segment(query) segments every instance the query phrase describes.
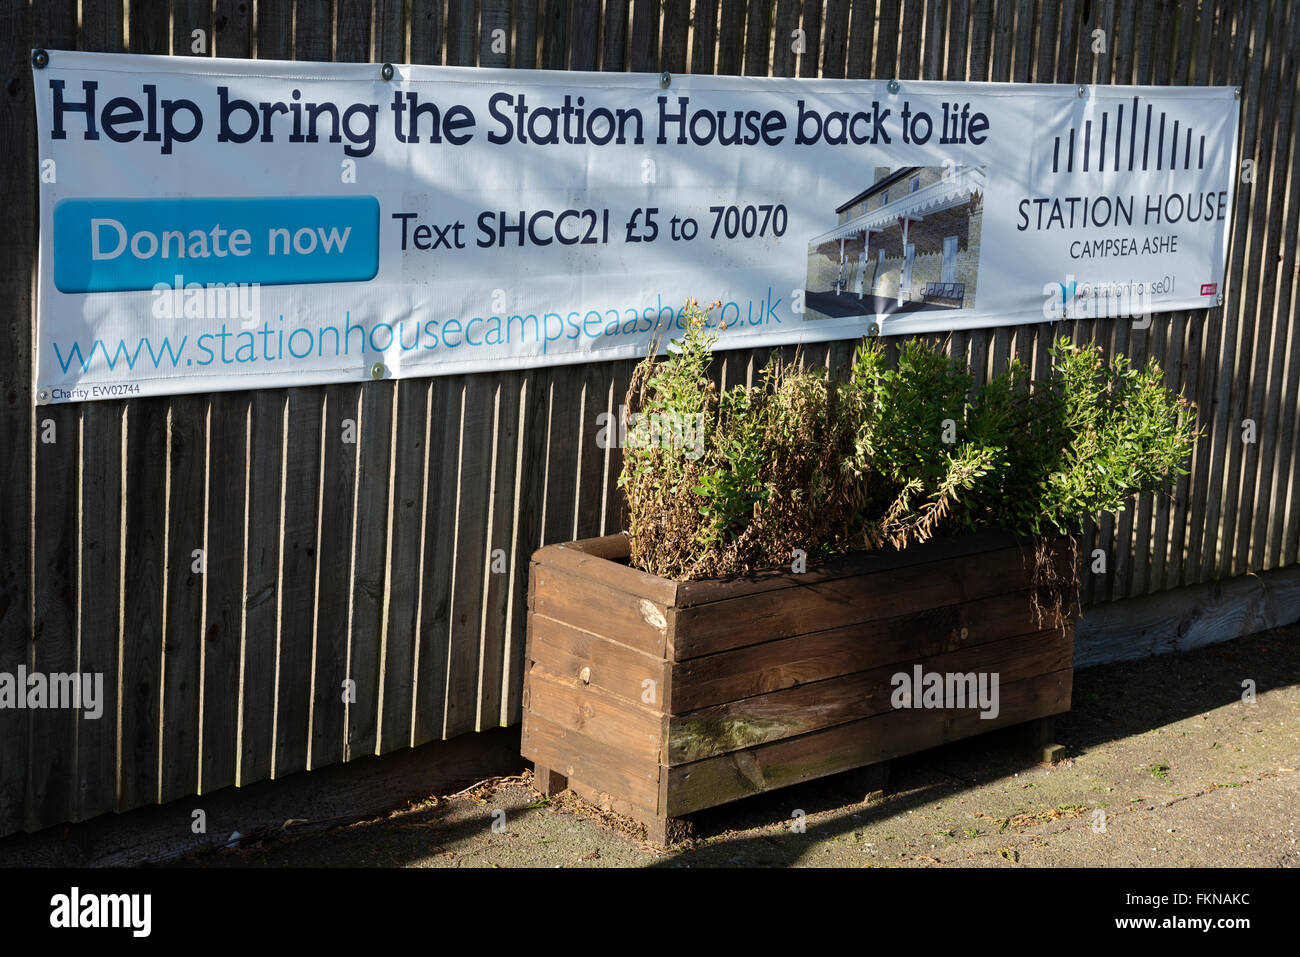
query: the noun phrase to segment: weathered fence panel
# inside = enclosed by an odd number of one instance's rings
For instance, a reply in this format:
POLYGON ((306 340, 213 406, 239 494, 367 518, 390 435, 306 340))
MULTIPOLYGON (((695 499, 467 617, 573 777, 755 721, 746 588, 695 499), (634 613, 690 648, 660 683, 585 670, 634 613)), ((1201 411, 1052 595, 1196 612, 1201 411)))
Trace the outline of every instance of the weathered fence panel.
MULTIPOLYGON (((1115 0, 284 0, 5 0, 0 5, 0 53, 7 93, 0 105, 0 179, 9 219, 0 239, 0 669, 104 672, 108 702, 98 722, 57 711, 0 710, 0 835, 127 809, 514 722, 519 718, 528 555, 541 544, 617 531, 619 451, 596 446, 597 417, 621 404, 634 363, 624 361, 489 374, 36 407, 32 395, 37 177, 30 57, 32 47, 290 59, 797 76, 1241 85, 1243 160, 1252 163, 1238 190, 1223 307, 1156 316, 1145 330, 1125 321, 1083 320, 933 336, 971 361, 981 382, 1016 357, 1041 370, 1052 338, 1063 333, 1141 358, 1152 355, 1197 404, 1206 432, 1171 495, 1148 495, 1089 531, 1085 545, 1109 556, 1106 574, 1085 574, 1086 601, 1098 603, 1295 563, 1300 545, 1296 419, 1300 382, 1294 331, 1300 194, 1292 156, 1297 126, 1297 6, 1288 0, 1209 3, 1115 0), (1257 442, 1242 442, 1243 420, 1257 422, 1257 442)), ((726 352, 721 381, 750 381, 766 350, 726 352)), ((824 343, 804 350, 807 361, 843 369, 853 343, 824 343)))

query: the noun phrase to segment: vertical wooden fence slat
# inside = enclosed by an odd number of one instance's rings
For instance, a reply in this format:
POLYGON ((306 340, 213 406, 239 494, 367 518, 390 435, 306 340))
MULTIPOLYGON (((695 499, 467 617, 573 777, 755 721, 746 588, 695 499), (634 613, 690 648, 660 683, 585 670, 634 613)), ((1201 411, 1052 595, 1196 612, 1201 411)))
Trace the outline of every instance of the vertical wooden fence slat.
POLYGON ((1112 82, 1116 84, 1127 84, 1132 82, 1133 63, 1136 51, 1136 36, 1138 28, 1135 21, 1136 13, 1135 0, 1120 0, 1120 7, 1115 30, 1117 49, 1115 60, 1115 70, 1112 82))
MULTIPOLYGON (((1143 590, 1148 593, 1164 588, 1169 558, 1168 545, 1170 538, 1171 509, 1177 493, 1178 483, 1174 479, 1154 495, 1154 514, 1150 517, 1144 540, 1141 527, 1136 536, 1138 547, 1148 554, 1150 565, 1143 590)), ((1186 312, 1167 314, 1167 333, 1162 344, 1162 364, 1169 387, 1177 392, 1181 387, 1184 374, 1183 347, 1186 337, 1186 312)))
POLYGON ((286 635, 280 632, 277 612, 280 602, 281 504, 284 496, 283 477, 284 412, 288 397, 282 389, 260 390, 252 395, 249 429, 247 509, 245 528, 244 638, 240 672, 238 785, 263 780, 271 776, 274 751, 277 649, 286 641, 301 642, 310 632, 286 635))
POLYGON ((1172 67, 1172 59, 1174 51, 1176 5, 1172 3, 1162 3, 1154 6, 1158 6, 1158 13, 1156 31, 1152 41, 1154 47, 1151 76, 1146 82, 1161 84, 1171 82, 1168 78, 1172 67))
POLYGON ((581 370, 581 413, 576 423, 577 429, 573 439, 578 448, 578 478, 575 486, 578 498, 578 505, 575 517, 575 536, 580 539, 599 536, 604 514, 605 480, 605 452, 597 442, 600 425, 600 416, 607 411, 611 369, 606 363, 592 363, 581 370))
POLYGON ((822 44, 823 52, 822 75, 829 78, 844 78, 846 74, 846 63, 850 8, 848 0, 827 0, 822 44))
POLYGON ((949 12, 947 0, 926 0, 924 41, 925 49, 922 58, 922 79, 937 80, 943 78, 945 66, 947 22, 949 12))
POLYGON ((538 19, 539 0, 514 0, 515 20, 515 39, 512 66, 524 69, 536 68, 538 61, 538 19))
POLYGON ((514 549, 512 556, 512 590, 510 602, 510 645, 505 654, 506 671, 502 678, 502 714, 505 721, 512 723, 521 719, 521 699, 523 682, 529 564, 532 553, 543 542, 545 515, 544 508, 549 406, 548 377, 544 369, 532 369, 524 373, 519 399, 520 455, 513 537, 514 549))
POLYGON ((573 425, 580 421, 581 383, 563 367, 549 369, 546 381, 548 409, 547 422, 548 433, 546 445, 546 482, 543 515, 543 539, 540 545, 572 540, 574 533, 577 492, 575 488, 577 477, 577 443, 571 441, 573 425))
MULTIPOLYGON (((163 577, 166 519, 166 435, 170 400, 160 397, 127 402, 124 498, 126 505, 124 544, 119 707, 118 810, 127 810, 157 800, 159 777, 159 732, 164 603, 163 577)), ((131 53, 164 53, 168 50, 167 5, 159 0, 143 0, 130 6, 129 40, 131 53)))
POLYGON ((512 575, 527 575, 527 561, 519 562, 514 540, 519 488, 520 404, 524 373, 510 372, 493 377, 493 460, 490 464, 491 486, 486 531, 486 551, 482 608, 481 647, 478 676, 476 729, 482 730, 502 725, 503 677, 509 640, 509 603, 513 593, 512 575))
POLYGON ((203 594, 205 589, 208 542, 206 536, 208 453, 208 429, 206 403, 201 396, 179 396, 174 402, 168 425, 167 448, 169 475, 168 492, 166 625, 163 650, 162 769, 159 798, 163 801, 198 791, 201 682, 200 665, 203 642, 203 594))
POLYGON ((1013 37, 1014 50, 1011 74, 1011 79, 1019 83, 1032 83, 1034 73, 1033 42, 1035 34, 1035 5, 1033 0, 1019 0, 1015 15, 1015 31, 1013 37))
MULTIPOLYGON (((1081 33, 1079 24, 1083 11, 1079 9, 1079 0, 1064 0, 1058 21, 1059 29, 1057 64, 1058 82, 1083 83, 1088 76, 1088 65, 1086 61, 1081 62, 1078 53, 1078 39, 1081 33)), ((1086 6, 1088 0, 1083 0, 1086 6)))
POLYGON ((295 0, 295 59, 309 61, 326 61, 331 59, 333 48, 332 0, 295 0))
MULTIPOLYGON (((263 389, 252 393, 250 412, 249 480, 246 525, 245 613, 239 713, 238 785, 270 778, 276 772, 277 738, 278 666, 283 659, 300 661, 301 675, 309 675, 310 658, 296 657, 286 646, 309 647, 310 626, 286 633, 282 615, 287 577, 283 562, 283 544, 290 532, 281 522, 290 509, 285 494, 285 478, 290 467, 284 455, 287 439, 299 453, 298 438, 286 436, 285 421, 291 393, 286 389, 263 389)), ((287 5, 258 4, 256 11, 256 53, 259 59, 290 59, 292 55, 292 8, 287 5)), ((298 489, 295 496, 314 501, 307 489, 298 489)))
POLYGON ((446 697, 442 737, 447 738, 477 728, 478 678, 482 629, 481 622, 484 576, 487 572, 488 496, 494 426, 495 385, 491 374, 475 374, 465 378, 458 458, 454 571, 452 579, 446 697))
MULTIPOLYGON (((745 8, 744 0, 720 0, 720 19, 718 35, 717 70, 718 75, 740 75, 742 67, 745 8)), ((805 40, 806 44, 810 44, 812 40, 805 40)), ((635 52, 632 59, 635 65, 635 52)))
POLYGON ((81 24, 82 40, 80 49, 92 52, 122 53, 125 49, 125 20, 122 0, 100 0, 100 2, 84 4, 81 13, 81 24))
POLYGON ((508 67, 510 58, 511 7, 510 0, 481 0, 478 62, 481 67, 508 67))
MULTIPOLYGON (((773 76, 790 77, 795 75, 796 61, 796 31, 799 26, 798 13, 798 0, 777 0, 774 14, 773 41, 773 50, 771 72, 773 76)), ((699 37, 699 20, 701 4, 697 4, 696 11, 697 20, 695 29, 699 37)), ((698 70, 693 67, 693 72, 708 72, 698 70)), ((711 0, 709 10, 714 9, 711 0)))
MULTIPOLYGON (((1099 597, 1103 600, 1116 600, 1124 597, 1131 566, 1131 550, 1130 546, 1134 503, 1131 498, 1118 513, 1112 516, 1104 516, 1101 525, 1105 536, 1097 544, 1107 552, 1108 570, 1105 592, 1099 597)), ((1108 354, 1113 357, 1119 353, 1132 358, 1134 351, 1134 331, 1130 323, 1123 321, 1110 321, 1110 335, 1111 347, 1108 354)), ((1136 335, 1141 339, 1145 338, 1145 332, 1139 331, 1136 335)))
POLYGON ((606 496, 602 534, 611 534, 625 530, 626 526, 621 490, 617 486, 623 463, 622 449, 616 440, 623 408, 626 404, 627 394, 636 365, 636 361, 624 360, 612 365, 609 413, 611 417, 608 421, 611 431, 606 468, 606 496))
POLYGON ((458 518, 456 506, 464 376, 437 377, 431 382, 429 457, 426 473, 427 479, 426 529, 423 542, 421 589, 412 724, 412 745, 418 745, 442 737, 446 692, 455 536, 458 518))
MULTIPOLYGON (((1185 534, 1185 519, 1187 496, 1187 480, 1184 474, 1175 478, 1168 489, 1157 493, 1153 529, 1151 536, 1152 561, 1147 591, 1152 592, 1178 585, 1181 572, 1182 541, 1185 534)), ((1189 364, 1194 370, 1196 363, 1187 362, 1187 346, 1197 322, 1189 322, 1189 313, 1183 311, 1171 315, 1165 366, 1167 385, 1181 394, 1188 386, 1189 364)), ((1196 32, 1192 25, 1198 11, 1192 4, 1180 6, 1177 34, 1177 48, 1170 80, 1174 84, 1189 84, 1196 32)), ((1109 54, 1108 46, 1102 57, 1109 54)))
POLYGON ((1041 83, 1055 81, 1055 60, 1057 49, 1056 41, 1061 4, 1048 1, 1039 5, 1040 33, 1037 47, 1038 57, 1034 81, 1041 83))
MULTIPOLYGON (((846 73, 849 78, 870 78, 873 74, 873 52, 876 17, 876 0, 853 0, 851 10, 849 44, 846 73)), ((966 0, 954 0, 960 4, 966 0)))
POLYGON ((353 573, 352 622, 349 645, 349 677, 354 683, 355 701, 346 708, 347 735, 344 746, 345 761, 375 753, 380 702, 382 643, 385 631, 385 596, 388 586, 387 558, 392 467, 395 384, 392 380, 368 383, 362 387, 362 407, 359 437, 354 569, 353 573))
POLYGON ((410 745, 416 639, 419 623, 423 546, 427 525, 427 468, 439 466, 428 452, 430 382, 425 379, 401 379, 397 388, 392 535, 390 546, 388 612, 382 673, 382 709, 378 749, 381 753, 410 745))
POLYGON ((1033 46, 1035 34, 1035 0, 1019 0, 1015 16, 1014 48, 1012 68, 1012 78, 1017 82, 1031 82, 1033 77, 1033 46))
MULTIPOLYGON (((475 65, 475 37, 477 30, 475 7, 475 0, 447 0, 446 27, 447 65, 471 66, 475 65)), ((548 3, 548 21, 553 9, 563 9, 565 2, 561 1, 548 3)))
MULTIPOLYGON (((663 24, 659 65, 660 69, 674 74, 686 73, 687 69, 687 59, 691 12, 689 0, 664 0, 663 9, 663 24)), ((595 46, 593 41, 591 48, 590 58, 595 62, 595 46)))
MULTIPOLYGON (((34 491, 31 503, 33 526, 42 530, 33 537, 31 577, 33 612, 30 648, 27 663, 29 671, 48 675, 76 672, 78 639, 78 603, 75 598, 78 575, 78 517, 80 493, 78 466, 82 425, 81 408, 65 403, 37 409, 33 447, 34 491)), ((33 709, 28 720, 28 754, 26 792, 26 826, 32 831, 71 818, 75 810, 76 738, 80 719, 76 711, 62 708, 33 709)), ((72 3, 62 0, 37 6, 34 10, 35 42, 52 49, 68 49, 76 47, 76 10, 72 3)), ((34 192, 35 176, 19 187, 30 199, 34 192)), ((5 449, 5 454, 26 457, 26 449, 5 449)))
POLYGON ((1011 72, 1012 55, 1014 44, 1013 26, 1016 0, 997 0, 992 40, 991 80, 1005 82, 1010 80, 1011 72))
POLYGON ((988 80, 988 67, 992 26, 992 0, 971 0, 971 17, 969 58, 969 65, 966 79, 978 82, 988 80))
MULTIPOLYGON (((1198 420, 1203 432, 1194 451, 1190 484, 1192 492, 1188 519, 1187 548, 1184 558, 1184 582, 1191 583, 1207 580, 1205 554, 1213 554, 1215 533, 1208 528, 1206 512, 1209 495, 1211 461, 1219 444, 1216 435, 1216 417, 1218 412, 1217 389, 1221 344, 1224 338, 1225 309, 1216 306, 1205 315, 1200 362, 1201 370, 1195 399, 1198 409, 1198 420)), ((1226 82, 1233 21, 1231 16, 1218 16, 1203 8, 1204 20, 1212 26, 1201 48, 1206 51, 1204 73, 1198 72, 1198 80, 1221 84, 1226 82)), ((1231 284, 1231 244, 1222 294, 1226 295, 1231 284)), ((1233 210, 1235 221, 1240 222, 1241 210, 1240 203, 1233 210)))
POLYGON ((659 0, 632 0, 630 67, 631 72, 658 72, 657 59, 659 48, 659 0))
POLYGON ((543 37, 542 64, 543 69, 558 69, 569 69, 570 34, 570 14, 569 5, 577 0, 546 0, 542 8, 546 19, 545 33, 543 37))
MULTIPOLYGON (((374 22, 373 26, 374 58, 377 62, 406 62, 406 25, 404 20, 406 3, 402 0, 374 0, 374 22)), ((487 9, 501 7, 501 0, 484 0, 484 23, 487 27, 487 9)), ((261 27, 261 10, 265 3, 259 3, 258 7, 259 19, 259 32, 261 27)), ((508 21, 508 2, 505 6, 508 21)), ((259 58, 261 39, 259 35, 259 58)))
POLYGON ((325 388, 319 523, 319 558, 317 564, 315 635, 309 769, 342 760, 345 713, 344 696, 347 675, 358 454, 361 409, 359 386, 334 384, 325 388))
POLYGON ((814 78, 819 75, 822 46, 820 41, 822 4, 816 0, 804 0, 802 12, 802 51, 799 55, 799 77, 814 78))
MULTIPOLYGON (((443 4, 438 0, 411 0, 409 38, 411 63, 436 65, 441 63, 443 46, 442 15, 443 4)), ((515 42, 521 50, 528 46, 533 35, 526 33, 522 22, 515 42)), ((297 0, 300 31, 304 13, 302 0, 297 0)), ((299 50, 298 59, 306 59, 299 50)), ((528 19, 527 24, 536 22, 528 19)))
POLYGON ((573 0, 569 42, 570 52, 569 68, 573 70, 593 71, 598 69, 600 0, 573 0))
MULTIPOLYGON (((171 399, 167 431, 165 615, 162 656, 158 800, 165 801, 196 792, 199 787, 199 755, 203 611, 208 543, 206 537, 208 451, 208 402, 202 394, 176 396, 171 399)), ((190 54, 193 30, 206 30, 205 55, 210 55, 217 40, 211 3, 181 1, 172 6, 173 27, 172 52, 179 55, 190 54)))
POLYGON ((214 395, 209 407, 208 518, 206 568, 202 579, 206 588, 202 659, 201 792, 207 793, 235 782, 236 769, 239 673, 243 619, 243 545, 247 458, 247 400, 245 392, 214 395))
POLYGON ((1160 16, 1162 4, 1150 2, 1139 4, 1136 28, 1136 71, 1134 83, 1147 84, 1151 82, 1155 42, 1157 35, 1157 21, 1160 16))
MULTIPOLYGON (((247 476, 249 466, 248 427, 251 393, 241 392, 213 393, 207 404, 208 450, 208 518, 202 646, 202 675, 200 745, 200 791, 205 794, 236 782, 239 747, 240 675, 244 633, 244 578, 247 476)), ((222 57, 246 57, 251 49, 252 22, 250 5, 233 0, 217 0, 214 9, 216 26, 215 53, 222 57)))
MULTIPOLYGON (((119 619, 118 606, 121 567, 122 453, 123 401, 87 404, 82 417, 81 456, 81 509, 78 597, 81 604, 78 671, 103 675, 102 717, 93 721, 81 721, 77 730, 77 793, 76 820, 85 820, 114 809, 116 804, 117 768, 119 619)), ((107 0, 82 11, 82 50, 117 53, 124 52, 123 6, 120 0, 107 0)), ((0 809, 0 833, 7 831, 0 809)), ((0 718, 0 740, 5 736, 0 718)), ((0 437, 0 448, 8 447, 0 437)), ((0 671, 5 668, 0 654, 0 671)))
POLYGON ((606 72, 621 72, 627 70, 628 6, 629 0, 606 0, 604 5, 603 34, 601 69, 606 72))
MULTIPOLYGON (((103 713, 98 720, 80 722, 77 735, 77 820, 84 820, 113 809, 116 802, 116 763, 118 716, 118 602, 121 564, 122 454, 123 403, 114 401, 88 408, 83 416, 81 447, 82 472, 80 581, 77 590, 81 605, 78 671, 103 675, 103 713)), ((92 32, 87 39, 98 39, 92 32)))
POLYGON ((767 76, 771 59, 769 48, 771 3, 767 0, 749 0, 746 23, 744 58, 744 74, 751 76, 767 76))

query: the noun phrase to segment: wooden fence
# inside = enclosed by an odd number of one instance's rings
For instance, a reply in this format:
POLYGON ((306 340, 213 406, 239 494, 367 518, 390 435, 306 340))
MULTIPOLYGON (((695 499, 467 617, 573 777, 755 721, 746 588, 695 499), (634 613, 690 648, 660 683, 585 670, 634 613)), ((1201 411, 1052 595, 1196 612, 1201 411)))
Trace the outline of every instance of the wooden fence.
MULTIPOLYGON (((1074 321, 954 334, 949 347, 969 355, 982 379, 1017 355, 1040 368, 1053 335, 1064 333, 1139 357, 1154 356, 1198 404, 1207 432, 1172 496, 1148 496, 1092 534, 1110 558, 1106 575, 1088 575, 1085 597, 1093 603, 1295 563, 1300 542, 1295 434, 1299 368, 1292 337, 1299 179, 1295 174, 1297 4, 1284 0, 1213 3, 1119 0, 475 0, 89 0, 2 0, 0 54, 6 88, 0 107, 0 175, 7 219, 0 243, 0 671, 104 672, 107 704, 98 722, 64 711, 0 710, 0 835, 296 772, 519 720, 527 556, 540 544, 617 530, 617 455, 596 447, 596 414, 618 408, 632 365, 623 361, 515 372, 34 407, 32 391, 37 174, 30 55, 32 47, 193 55, 194 30, 205 30, 205 55, 595 70, 1087 83, 1236 84, 1242 88, 1242 157, 1254 166, 1238 187, 1224 307, 1159 315, 1145 331, 1123 321, 1074 321), (359 423, 359 443, 339 441, 342 419, 359 423), (1257 422, 1257 442, 1242 442, 1245 418, 1257 422), (346 678, 355 681, 355 702, 342 701, 346 678), (206 553, 206 571, 195 573, 195 549, 206 553), (499 548, 507 570, 491 570, 499 548)), ((764 353, 726 352, 725 381, 743 381, 764 353)), ((842 365, 852 342, 806 349, 813 361, 842 365)))

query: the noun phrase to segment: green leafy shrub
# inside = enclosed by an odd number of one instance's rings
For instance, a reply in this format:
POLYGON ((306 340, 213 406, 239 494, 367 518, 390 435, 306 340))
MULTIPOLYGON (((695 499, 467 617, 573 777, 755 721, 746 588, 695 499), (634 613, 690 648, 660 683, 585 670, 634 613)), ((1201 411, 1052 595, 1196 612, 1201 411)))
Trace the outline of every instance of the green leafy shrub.
POLYGON ((796 549, 814 557, 890 544, 901 548, 937 533, 1000 527, 1033 536, 1077 532, 1090 516, 1121 509, 1134 494, 1160 488, 1171 476, 1182 474, 1198 433, 1190 403, 1166 389, 1154 360, 1134 369, 1122 355, 1106 362, 1098 348, 1057 340, 1048 373, 1037 381, 1019 361, 972 394, 973 379, 963 360, 946 357, 920 339, 903 342, 895 366, 888 367, 877 341, 863 341, 843 382, 829 382, 824 371, 773 357, 751 385, 720 390, 710 377, 712 353, 722 327, 710 324, 707 311, 691 300, 684 316, 686 331, 661 361, 653 353, 639 365, 628 394, 629 438, 619 482, 627 501, 632 564, 654 574, 685 580, 789 564, 796 549))
POLYGON ((863 477, 847 467, 858 421, 826 379, 825 372, 771 360, 752 386, 738 386, 720 392, 707 373, 719 328, 708 325, 707 312, 692 304, 685 315, 687 331, 664 362, 648 360, 639 366, 629 391, 627 407, 638 419, 628 423, 629 441, 619 482, 627 498, 634 564, 652 573, 681 579, 732 574, 787 562, 796 547, 816 555, 844 549, 857 504, 856 489, 863 477), (689 431, 687 420, 698 422, 699 449, 691 449, 677 438, 689 431))

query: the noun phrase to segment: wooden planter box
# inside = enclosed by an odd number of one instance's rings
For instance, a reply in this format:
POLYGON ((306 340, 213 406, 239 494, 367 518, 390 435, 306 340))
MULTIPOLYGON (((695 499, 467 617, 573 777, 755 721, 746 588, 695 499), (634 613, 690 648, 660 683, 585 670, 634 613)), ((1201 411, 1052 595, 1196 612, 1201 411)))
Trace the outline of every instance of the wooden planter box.
MULTIPOLYGON (((681 833, 681 816, 763 791, 881 762, 999 727, 1031 721, 1041 744, 1051 717, 1071 707, 1074 608, 1064 629, 1040 626, 1031 605, 1033 547, 1006 533, 988 532, 838 558, 798 574, 775 570, 740 579, 676 583, 627 566, 628 542, 623 534, 540 548, 533 556, 530 581, 522 753, 536 765, 536 784, 548 793, 570 786, 581 797, 647 824, 650 839, 665 843, 681 833), (982 718, 978 708, 894 708, 892 676, 920 665, 926 673, 997 673, 1000 710, 995 718, 982 718)), ((1055 557, 1069 575, 1068 550, 1058 542, 1055 557)))

